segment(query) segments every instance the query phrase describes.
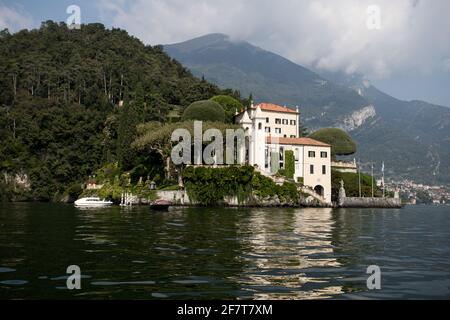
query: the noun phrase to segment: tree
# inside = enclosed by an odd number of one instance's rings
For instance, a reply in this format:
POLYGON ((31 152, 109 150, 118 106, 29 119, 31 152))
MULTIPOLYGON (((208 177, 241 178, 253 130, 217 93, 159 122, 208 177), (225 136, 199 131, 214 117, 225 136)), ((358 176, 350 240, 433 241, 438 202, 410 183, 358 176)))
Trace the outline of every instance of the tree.
POLYGON ((433 199, 429 193, 429 192, 423 190, 419 190, 416 194, 416 200, 417 204, 423 204, 428 205, 433 203, 433 199))
POLYGON ((308 128, 302 123, 299 123, 299 136, 302 137, 307 137, 309 134, 308 128))
POLYGON ((372 197, 372 184, 374 188, 374 197, 382 197, 383 193, 381 189, 377 187, 373 177, 367 174, 361 173, 361 176, 355 173, 345 172, 341 172, 336 170, 332 170, 331 174, 332 190, 332 200, 337 202, 342 180, 344 183, 347 197, 359 197, 359 181, 361 181, 361 192, 363 197, 372 197))
POLYGON ((243 104, 241 102, 234 98, 226 95, 219 95, 209 99, 212 101, 219 103, 223 108, 225 112, 225 121, 228 123, 233 123, 234 121, 234 116, 236 112, 238 112, 244 108, 243 104))
POLYGON ((202 121, 221 122, 225 122, 225 113, 223 107, 219 103, 209 100, 204 100, 202 101, 198 101, 191 104, 184 112, 182 118, 183 121, 196 120, 202 121))
MULTIPOLYGON (((11 176, 24 173, 30 180, 32 190, 24 194, 23 200, 48 200, 57 199, 73 186, 82 182, 108 162, 116 162, 120 155, 123 170, 132 169, 142 164, 150 172, 159 170, 156 164, 160 157, 134 151, 130 146, 136 137, 136 125, 149 120, 166 121, 168 108, 174 106, 181 109, 196 101, 209 99, 218 95, 231 95, 240 100, 238 93, 228 90, 221 90, 215 85, 196 78, 179 63, 172 59, 158 47, 147 46, 123 30, 115 29, 109 30, 100 24, 82 25, 80 30, 69 31, 66 24, 47 21, 39 29, 25 30, 11 34, 5 30, 0 32, 0 142, 0 178, 5 173, 11 176), (127 101, 122 108, 120 101, 127 101)), ((3 198, 14 199, 17 195, 11 186, 5 185, 1 190, 8 193, 3 198)))
POLYGON ((118 131, 117 152, 119 163, 120 166, 125 169, 131 169, 134 165, 133 160, 136 156, 133 149, 131 145, 136 138, 137 134, 137 127, 140 123, 142 118, 141 111, 138 106, 134 103, 126 103, 120 114, 119 127, 118 131))
POLYGON ((356 144, 350 136, 349 134, 342 130, 337 128, 324 128, 326 129, 321 129, 308 136, 311 138, 331 145, 332 147, 332 156, 342 156, 351 155, 356 153, 356 144))
POLYGON ((295 170, 295 158, 294 153, 292 150, 289 150, 285 151, 285 169, 283 170, 279 170, 281 171, 280 173, 289 179, 293 179, 294 178, 295 170))
MULTIPOLYGON (((163 124, 156 122, 151 122, 139 125, 137 129, 138 135, 132 146, 139 152, 156 152, 160 154, 166 164, 166 173, 170 173, 170 159, 172 148, 177 143, 171 142, 172 133, 177 129, 187 129, 190 133, 191 137, 194 137, 194 121, 186 121, 184 122, 163 124)), ((223 137, 226 137, 226 129, 236 129, 241 128, 237 125, 213 122, 203 122, 202 127, 204 132, 210 129, 219 129, 222 133, 223 137)))

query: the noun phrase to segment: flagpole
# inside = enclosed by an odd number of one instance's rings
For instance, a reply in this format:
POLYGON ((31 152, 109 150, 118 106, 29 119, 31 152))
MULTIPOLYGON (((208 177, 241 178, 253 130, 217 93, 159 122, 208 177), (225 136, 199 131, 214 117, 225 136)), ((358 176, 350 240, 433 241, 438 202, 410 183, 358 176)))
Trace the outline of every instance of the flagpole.
POLYGON ((359 190, 359 195, 360 199, 362 197, 361 186, 361 169, 360 167, 361 163, 359 158, 358 165, 358 174, 359 190))
POLYGON ((374 169, 373 162, 372 160, 371 167, 371 176, 372 174, 371 180, 372 194, 372 198, 374 198, 374 169))
POLYGON ((382 176, 383 192, 383 198, 385 198, 385 165, 383 160, 382 167, 382 176))

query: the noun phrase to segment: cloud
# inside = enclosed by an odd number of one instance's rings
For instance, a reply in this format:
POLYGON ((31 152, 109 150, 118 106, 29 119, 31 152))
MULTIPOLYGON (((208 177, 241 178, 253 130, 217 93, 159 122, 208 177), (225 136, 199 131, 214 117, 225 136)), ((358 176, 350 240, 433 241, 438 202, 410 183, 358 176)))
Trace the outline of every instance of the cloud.
POLYGON ((23 29, 30 28, 34 25, 33 20, 29 14, 25 12, 21 8, 17 7, 9 7, 0 3, 0 31, 6 28, 13 32, 23 29))
POLYGON ((257 45, 285 56, 298 63, 328 70, 341 70, 349 73, 358 72, 376 78, 385 78, 394 73, 411 74, 426 74, 442 68, 442 57, 450 57, 450 43, 447 38, 450 33, 450 22, 445 16, 450 10, 450 1, 444 0, 423 1, 417 0, 348 0, 338 1, 316 0, 216 0, 102 0, 99 7, 103 14, 114 26, 123 28, 149 44, 163 44, 184 41, 197 36, 215 32, 225 33, 235 39, 246 40, 257 45), (380 9, 380 30, 370 30, 367 26, 368 15, 367 10, 370 5, 377 5, 380 9))

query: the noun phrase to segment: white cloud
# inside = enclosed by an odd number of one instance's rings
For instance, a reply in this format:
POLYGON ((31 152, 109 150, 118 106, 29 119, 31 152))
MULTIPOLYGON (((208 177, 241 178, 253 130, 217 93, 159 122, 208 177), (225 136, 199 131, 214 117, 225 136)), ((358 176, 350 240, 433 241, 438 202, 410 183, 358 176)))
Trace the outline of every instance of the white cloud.
POLYGON ((149 44, 163 44, 184 41, 197 36, 215 32, 225 33, 236 39, 243 39, 287 57, 298 63, 308 66, 314 66, 328 70, 343 70, 347 72, 359 72, 375 78, 389 77, 392 73, 428 73, 442 68, 442 57, 450 57, 450 42, 447 37, 450 32, 450 21, 445 17, 450 10, 450 0, 435 0, 426 2, 417 0, 345 0, 339 1, 317 0, 224 0, 102 0, 100 7, 104 15, 110 18, 114 26, 122 27, 149 44), (381 10, 381 30, 371 30, 367 28, 367 9, 371 5, 378 5, 381 10))
POLYGON ((30 28, 34 25, 33 20, 29 14, 25 12, 20 8, 16 7, 9 7, 0 3, 0 31, 6 28, 13 32, 26 28, 30 28))

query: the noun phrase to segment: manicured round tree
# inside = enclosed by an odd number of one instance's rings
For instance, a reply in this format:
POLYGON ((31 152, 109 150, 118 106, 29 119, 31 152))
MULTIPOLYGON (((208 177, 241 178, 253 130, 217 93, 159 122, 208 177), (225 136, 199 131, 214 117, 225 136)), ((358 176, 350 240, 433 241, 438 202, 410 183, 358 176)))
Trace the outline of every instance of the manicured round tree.
POLYGON ((244 107, 242 103, 236 99, 230 96, 224 95, 219 95, 209 99, 212 101, 219 103, 223 108, 225 112, 226 122, 229 123, 233 123, 234 117, 235 112, 244 109, 244 107))
POLYGON ((184 111, 182 118, 183 121, 195 120, 202 121, 225 122, 225 113, 223 107, 219 103, 209 100, 205 100, 199 101, 193 103, 188 107, 184 111))
POLYGON ((351 155, 356 152, 356 144, 347 132, 337 128, 324 128, 326 129, 321 129, 315 132, 308 137, 332 145, 332 156, 342 156, 351 155))

